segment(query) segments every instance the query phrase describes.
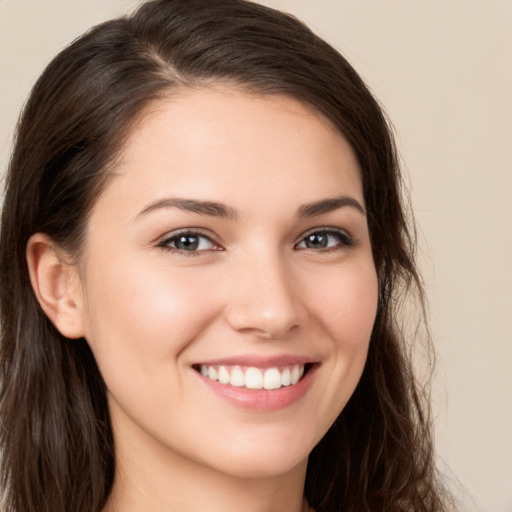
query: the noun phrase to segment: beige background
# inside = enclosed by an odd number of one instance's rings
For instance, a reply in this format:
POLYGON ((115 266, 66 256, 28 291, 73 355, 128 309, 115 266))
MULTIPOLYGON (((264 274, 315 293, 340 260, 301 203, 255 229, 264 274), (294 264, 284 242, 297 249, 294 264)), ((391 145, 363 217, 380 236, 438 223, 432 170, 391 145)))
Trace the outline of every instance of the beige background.
MULTIPOLYGON (((399 147, 412 183, 412 198, 424 239, 421 246, 423 269, 431 302, 432 330, 440 358, 434 386, 438 452, 451 473, 452 484, 465 504, 464 509, 481 512, 512 512, 512 270, 512 142, 512 0, 267 0, 267 4, 293 12, 341 50, 374 89, 397 128, 399 147)), ((123 0, 0 0, 0 170, 4 172, 17 115, 31 86, 50 58, 64 45, 94 23, 127 11, 138 2, 123 0)))

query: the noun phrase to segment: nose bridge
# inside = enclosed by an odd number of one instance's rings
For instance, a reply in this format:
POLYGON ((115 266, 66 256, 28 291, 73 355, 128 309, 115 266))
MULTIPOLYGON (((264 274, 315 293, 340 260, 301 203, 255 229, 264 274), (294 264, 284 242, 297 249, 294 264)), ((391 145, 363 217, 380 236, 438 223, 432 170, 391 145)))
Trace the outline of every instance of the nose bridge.
POLYGON ((232 328, 238 331, 249 332, 264 338, 280 338, 300 323, 300 304, 289 266, 277 249, 273 250, 266 247, 260 247, 251 251, 250 255, 246 254, 236 262, 236 268, 231 273, 228 302, 226 309, 226 320, 232 328))

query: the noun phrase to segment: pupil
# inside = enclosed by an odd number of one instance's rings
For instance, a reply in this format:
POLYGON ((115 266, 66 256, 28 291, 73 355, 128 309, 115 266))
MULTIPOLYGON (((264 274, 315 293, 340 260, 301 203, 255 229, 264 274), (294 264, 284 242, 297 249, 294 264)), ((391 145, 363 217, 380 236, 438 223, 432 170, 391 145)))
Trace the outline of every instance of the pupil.
POLYGON ((175 243, 176 243, 176 247, 179 249, 186 250, 196 250, 199 244, 199 241, 197 236, 187 235, 183 235, 185 236, 180 236, 175 243))
POLYGON ((327 245, 327 236, 322 234, 313 234, 308 236, 307 241, 307 246, 310 248, 325 248, 327 245))

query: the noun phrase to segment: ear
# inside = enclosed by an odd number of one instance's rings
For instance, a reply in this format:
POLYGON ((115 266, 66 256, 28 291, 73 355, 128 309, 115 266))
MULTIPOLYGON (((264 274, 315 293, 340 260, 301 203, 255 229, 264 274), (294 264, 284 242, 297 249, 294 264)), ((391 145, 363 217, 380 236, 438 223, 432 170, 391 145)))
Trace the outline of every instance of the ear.
POLYGON ((41 233, 35 233, 28 241, 26 253, 27 262, 31 283, 37 299, 45 313, 62 335, 68 338, 79 338, 84 336, 82 295, 80 280, 76 266, 66 261, 65 254, 54 242, 49 236, 41 233))

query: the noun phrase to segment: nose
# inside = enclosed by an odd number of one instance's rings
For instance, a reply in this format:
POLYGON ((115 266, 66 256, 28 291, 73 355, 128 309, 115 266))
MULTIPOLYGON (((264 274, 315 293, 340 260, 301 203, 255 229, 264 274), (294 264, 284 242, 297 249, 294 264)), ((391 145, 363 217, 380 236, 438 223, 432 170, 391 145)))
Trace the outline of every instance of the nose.
POLYGON ((230 327, 238 332, 249 334, 266 339, 282 339, 293 330, 297 329, 305 319, 305 312, 298 289, 297 284, 278 256, 247 260, 234 271, 230 272, 227 304, 225 310, 225 318, 230 327))

